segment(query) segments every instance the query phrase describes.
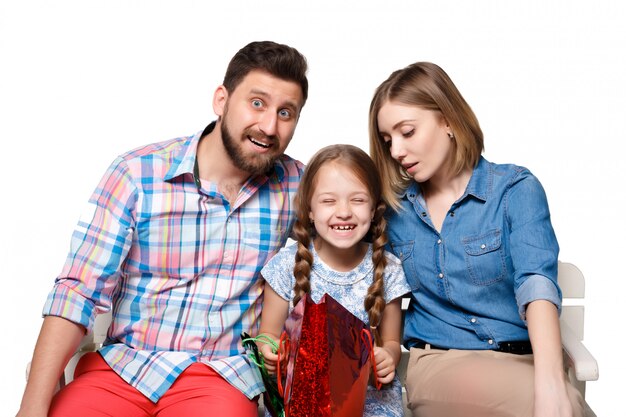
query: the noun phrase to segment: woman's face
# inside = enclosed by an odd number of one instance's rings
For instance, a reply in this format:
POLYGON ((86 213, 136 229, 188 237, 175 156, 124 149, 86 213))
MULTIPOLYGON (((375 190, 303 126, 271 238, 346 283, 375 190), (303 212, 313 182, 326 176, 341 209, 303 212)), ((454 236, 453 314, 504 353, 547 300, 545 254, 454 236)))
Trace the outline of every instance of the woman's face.
POLYGON ((452 141, 448 135, 451 131, 440 113, 412 105, 401 104, 393 101, 388 101, 383 105, 378 113, 377 119, 380 135, 389 147, 391 155, 417 183, 423 183, 440 174, 444 174, 453 148, 452 141))

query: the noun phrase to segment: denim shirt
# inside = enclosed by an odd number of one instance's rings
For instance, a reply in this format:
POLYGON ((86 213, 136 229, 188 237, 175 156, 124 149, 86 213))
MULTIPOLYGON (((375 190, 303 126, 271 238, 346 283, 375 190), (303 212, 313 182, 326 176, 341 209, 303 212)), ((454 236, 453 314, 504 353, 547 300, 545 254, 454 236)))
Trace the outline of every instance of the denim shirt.
POLYGON ((434 227, 418 183, 413 181, 402 196, 400 212, 388 211, 389 248, 402 262, 406 277, 411 289, 411 301, 405 318, 404 343, 409 346, 412 339, 419 339, 438 346, 461 349, 497 349, 502 341, 529 340, 525 320, 526 305, 540 298, 554 303, 560 311, 562 295, 557 283, 558 244, 551 223, 546 195, 538 179, 525 168, 513 165, 502 165, 491 163, 481 157, 463 196, 450 207, 439 233, 434 227))

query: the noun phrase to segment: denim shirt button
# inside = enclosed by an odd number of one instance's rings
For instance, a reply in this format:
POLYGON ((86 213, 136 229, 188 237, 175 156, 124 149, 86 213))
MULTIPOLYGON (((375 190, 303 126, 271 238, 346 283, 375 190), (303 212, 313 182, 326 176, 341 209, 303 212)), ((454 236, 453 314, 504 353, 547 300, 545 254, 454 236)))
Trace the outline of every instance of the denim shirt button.
POLYGON ((438 276, 439 278, 443 278, 444 276, 444 274, 443 273, 439 273, 438 276))
POLYGON ((493 345, 494 341, 491 339, 489 339, 488 342, 489 345, 493 345))
POLYGON ((469 321, 472 323, 476 323, 477 321, 477 319, 475 318, 473 318, 469 321))
POLYGON ((442 242, 441 238, 440 240, 439 238, 437 241, 437 244, 441 244, 442 242))
POLYGON ((426 218, 427 214, 426 212, 422 212, 421 214, 424 218, 425 216, 426 218))
POLYGON ((453 217, 455 216, 455 212, 451 211, 453 212, 450 212, 450 216, 453 217))
POLYGON ((486 245, 485 244, 481 244, 480 248, 483 249, 487 248, 486 247, 486 245))

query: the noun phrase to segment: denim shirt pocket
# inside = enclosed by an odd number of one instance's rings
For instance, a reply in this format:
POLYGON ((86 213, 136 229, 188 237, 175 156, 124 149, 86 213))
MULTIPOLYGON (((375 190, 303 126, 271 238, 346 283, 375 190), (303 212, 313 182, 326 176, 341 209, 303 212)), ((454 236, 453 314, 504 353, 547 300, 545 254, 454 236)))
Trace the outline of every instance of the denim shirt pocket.
POLYGON ((501 240, 502 234, 500 229, 494 229, 482 234, 464 237, 462 241, 464 247, 466 264, 471 281, 476 285, 484 286, 496 283, 504 279, 506 269, 504 253, 501 240))
POLYGON ((414 245, 414 241, 404 241, 400 242, 390 242, 391 249, 395 256, 400 259, 407 281, 410 286, 412 291, 418 290, 419 286, 419 281, 414 262, 413 257, 414 245))

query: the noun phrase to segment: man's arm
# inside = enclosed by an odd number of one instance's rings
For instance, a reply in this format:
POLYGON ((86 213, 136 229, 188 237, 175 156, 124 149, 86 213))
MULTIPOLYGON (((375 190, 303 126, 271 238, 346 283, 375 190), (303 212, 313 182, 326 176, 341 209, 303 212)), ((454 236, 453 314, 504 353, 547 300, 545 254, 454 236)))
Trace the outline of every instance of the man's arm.
POLYGON ((28 380, 17 417, 46 417, 55 388, 64 368, 75 351, 85 333, 85 328, 66 319, 54 316, 47 316, 44 320, 35 348, 28 380))

